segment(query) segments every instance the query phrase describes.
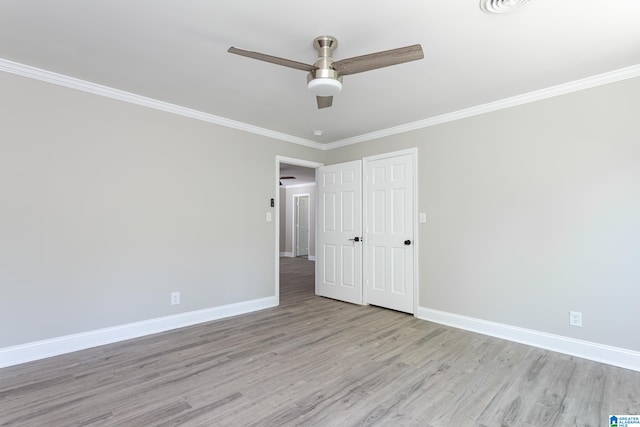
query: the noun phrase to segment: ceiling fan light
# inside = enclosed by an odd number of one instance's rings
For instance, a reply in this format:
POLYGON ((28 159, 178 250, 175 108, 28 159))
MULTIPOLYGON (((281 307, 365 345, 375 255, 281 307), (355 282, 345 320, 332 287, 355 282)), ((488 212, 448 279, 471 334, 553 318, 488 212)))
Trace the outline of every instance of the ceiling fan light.
POLYGON ((481 10, 487 13, 492 14, 500 14, 510 12, 529 3, 531 0, 480 0, 480 6, 481 10))
POLYGON ((308 90, 317 96, 327 97, 335 95, 341 92, 342 87, 342 83, 338 80, 331 78, 316 78, 308 81, 308 90))

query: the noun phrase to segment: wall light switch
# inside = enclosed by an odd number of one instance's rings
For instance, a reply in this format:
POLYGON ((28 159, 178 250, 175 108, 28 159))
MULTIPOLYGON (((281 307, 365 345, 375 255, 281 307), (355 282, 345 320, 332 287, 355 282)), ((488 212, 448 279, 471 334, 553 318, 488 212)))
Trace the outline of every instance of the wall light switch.
POLYGON ((267 212, 266 215, 266 220, 267 222, 271 222, 272 220, 272 214, 271 212, 267 212))
POLYGON ((421 223, 425 223, 427 222, 426 213, 423 212, 419 214, 419 222, 421 223))

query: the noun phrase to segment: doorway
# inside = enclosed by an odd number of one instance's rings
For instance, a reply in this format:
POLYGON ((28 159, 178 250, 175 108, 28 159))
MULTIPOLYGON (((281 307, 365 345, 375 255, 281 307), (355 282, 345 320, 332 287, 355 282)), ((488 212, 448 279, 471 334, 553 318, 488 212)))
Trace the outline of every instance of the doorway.
POLYGON ((315 261, 315 170, 324 165, 321 163, 281 156, 276 156, 276 175, 277 179, 275 183, 276 219, 275 223, 276 233, 275 269, 275 296, 280 304, 280 257, 293 258, 299 254, 304 256, 304 246, 306 246, 306 257, 311 261, 315 261), (294 209, 294 195, 299 202, 303 196, 307 196, 306 210, 303 206, 302 211, 294 209), (299 223, 302 222, 303 236, 299 236, 297 232, 299 223), (305 209, 307 217, 306 221, 297 219, 300 215, 304 216, 305 209), (308 229, 304 232, 305 226, 308 229))

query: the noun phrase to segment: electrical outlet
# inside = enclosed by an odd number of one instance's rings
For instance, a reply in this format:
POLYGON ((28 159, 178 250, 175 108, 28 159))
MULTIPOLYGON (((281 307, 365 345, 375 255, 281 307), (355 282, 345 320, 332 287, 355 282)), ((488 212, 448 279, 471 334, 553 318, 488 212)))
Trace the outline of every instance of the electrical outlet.
POLYGON ((570 311, 569 314, 570 314, 569 319, 569 324, 573 326, 582 327, 582 313, 580 312, 570 311))
POLYGON ((176 305, 180 304, 180 292, 172 292, 171 295, 171 305, 176 305))

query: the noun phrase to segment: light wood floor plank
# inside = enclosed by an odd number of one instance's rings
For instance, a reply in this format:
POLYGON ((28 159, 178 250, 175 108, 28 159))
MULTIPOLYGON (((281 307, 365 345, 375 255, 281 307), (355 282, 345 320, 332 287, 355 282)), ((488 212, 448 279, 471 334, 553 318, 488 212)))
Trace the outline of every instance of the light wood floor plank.
POLYGON ((447 426, 605 426, 609 414, 640 414, 640 373, 422 321, 409 315, 375 307, 363 307, 314 296, 313 262, 283 257, 281 269, 281 307, 16 366, 0 370, 0 426, 273 426, 296 425, 342 426, 361 425, 442 427, 447 426))

